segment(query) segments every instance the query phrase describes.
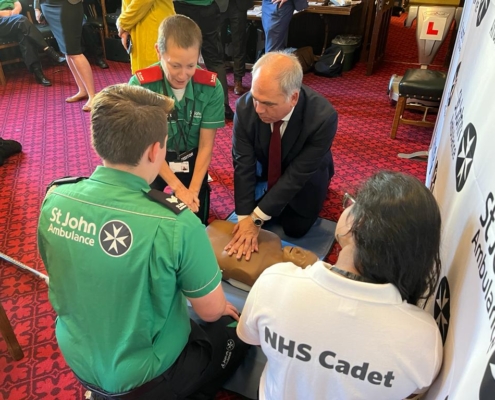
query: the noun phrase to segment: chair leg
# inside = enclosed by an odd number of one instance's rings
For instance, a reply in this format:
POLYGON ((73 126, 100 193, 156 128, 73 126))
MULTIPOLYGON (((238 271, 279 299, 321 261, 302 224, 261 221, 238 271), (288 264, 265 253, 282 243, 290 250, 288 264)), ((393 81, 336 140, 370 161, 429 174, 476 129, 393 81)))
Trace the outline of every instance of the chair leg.
POLYGON ((0 64, 0 86, 2 86, 6 85, 6 80, 1 63, 0 64))
POLYGON ((407 99, 404 97, 400 96, 398 99, 394 118, 391 132, 390 137, 391 139, 395 139, 396 137, 397 130, 401 120, 403 113, 405 109, 407 99))
POLYGON ((103 55, 105 60, 107 59, 106 55, 105 40, 103 29, 99 29, 100 38, 101 42, 102 50, 103 48, 103 55))
POLYGON ((24 357, 24 354, 18 342, 12 327, 3 308, 0 303, 0 332, 7 344, 8 351, 14 360, 18 361, 24 357))

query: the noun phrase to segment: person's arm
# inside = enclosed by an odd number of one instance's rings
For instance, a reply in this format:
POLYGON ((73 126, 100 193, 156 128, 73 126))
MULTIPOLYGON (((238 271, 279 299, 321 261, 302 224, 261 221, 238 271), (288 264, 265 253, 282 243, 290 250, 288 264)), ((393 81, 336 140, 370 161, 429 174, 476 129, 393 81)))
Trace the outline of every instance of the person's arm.
POLYGON ((125 9, 123 8, 121 13, 117 21, 117 26, 119 30, 119 37, 122 32, 130 32, 134 27, 138 23, 146 16, 153 6, 154 0, 133 0, 125 9))
POLYGON ((223 315, 228 315, 237 320, 239 314, 235 307, 226 300, 221 284, 221 272, 219 268, 212 248, 204 228, 199 219, 186 210, 177 219, 176 226, 172 227, 164 222, 163 228, 169 235, 173 233, 174 237, 171 248, 175 255, 176 273, 177 284, 184 295, 190 302, 193 308, 200 318, 206 321, 215 321, 223 315))
POLYGON ((212 129, 200 128, 200 132, 198 149, 198 153, 192 178, 189 189, 197 199, 202 183, 206 174, 211 161, 215 137, 217 129, 212 129))
POLYGON ((253 132, 248 132, 249 128, 243 119, 246 115, 255 110, 250 110, 251 96, 247 95, 245 98, 241 98, 236 108, 239 110, 234 117, 234 123, 232 143, 232 154, 234 169, 234 184, 235 210, 237 214, 243 216, 235 226, 233 232, 233 238, 225 248, 229 255, 236 254, 239 260, 244 255, 248 261, 251 256, 252 252, 258 251, 258 240, 259 228, 255 226, 251 217, 249 216, 255 208, 256 166, 256 157, 255 153, 253 132))
POLYGON ((304 144, 304 146, 297 156, 293 158, 279 179, 275 184, 258 203, 258 207, 266 214, 272 216, 277 216, 280 212, 304 186, 311 177, 321 166, 321 161, 330 150, 337 129, 338 121, 338 117, 336 112, 327 108, 319 108, 320 115, 316 114, 313 116, 306 116, 305 119, 312 122, 313 126, 308 129, 314 129, 304 144))
POLYGON ((39 23, 43 23, 42 18, 42 13, 40 7, 40 0, 34 0, 33 5, 33 9, 34 7, 36 21, 39 23))
POLYGON ((14 9, 12 11, 12 15, 17 15, 21 13, 22 11, 22 6, 20 2, 18 1, 17 0, 14 4, 14 9))
POLYGON ((226 299, 221 285, 219 284, 216 289, 205 296, 198 298, 188 298, 196 314, 204 321, 209 322, 213 322, 217 320, 222 316, 226 315, 230 316, 236 320, 239 320, 239 311, 229 302, 226 299))
POLYGON ((11 10, 1 10, 0 13, 0 17, 11 17, 9 16, 20 14, 22 10, 22 6, 20 2, 19 3, 18 1, 14 3, 14 8, 11 10))

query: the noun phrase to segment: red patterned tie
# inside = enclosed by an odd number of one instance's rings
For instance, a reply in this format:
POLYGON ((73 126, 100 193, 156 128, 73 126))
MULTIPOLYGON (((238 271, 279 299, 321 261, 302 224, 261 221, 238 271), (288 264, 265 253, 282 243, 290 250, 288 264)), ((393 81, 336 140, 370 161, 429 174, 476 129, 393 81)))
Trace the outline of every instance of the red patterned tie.
POLYGON ((268 168, 268 190, 273 187, 281 175, 281 139, 280 128, 283 122, 284 121, 278 121, 273 124, 273 129, 270 141, 269 151, 268 168))

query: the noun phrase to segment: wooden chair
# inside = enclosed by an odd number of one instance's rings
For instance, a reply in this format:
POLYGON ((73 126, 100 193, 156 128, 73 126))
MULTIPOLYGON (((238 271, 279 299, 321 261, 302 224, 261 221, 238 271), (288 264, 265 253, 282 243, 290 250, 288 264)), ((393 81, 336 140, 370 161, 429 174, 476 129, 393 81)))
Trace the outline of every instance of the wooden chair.
MULTIPOLYGON (((23 60, 22 57, 17 56, 17 57, 10 58, 3 60, 0 57, 0 86, 4 86, 6 84, 6 80, 3 69, 4 65, 20 62, 23 60)), ((0 51, 11 48, 15 48, 18 47, 18 42, 11 38, 7 37, 0 37, 0 51)))
POLYGON ((84 5, 87 10, 87 18, 85 23, 93 27, 99 34, 104 57, 106 60, 105 35, 105 26, 104 19, 101 12, 99 12, 99 9, 103 9, 104 6, 97 0, 85 0, 84 5))
POLYGON ((411 26, 413 21, 417 18, 416 35, 420 68, 407 70, 398 85, 398 98, 390 138, 395 139, 399 124, 409 124, 427 127, 433 127, 436 123, 425 120, 430 110, 438 112, 438 105, 442 97, 446 80, 445 72, 426 69, 432 62, 439 49, 446 37, 452 22, 457 13, 455 7, 430 6, 410 7, 405 26, 411 26), (423 120, 404 119, 403 114, 406 108, 423 111, 423 120))
POLYGON ((24 354, 18 342, 12 327, 4 310, 0 302, 0 332, 2 336, 6 342, 9 353, 13 359, 17 361, 23 358, 24 354))

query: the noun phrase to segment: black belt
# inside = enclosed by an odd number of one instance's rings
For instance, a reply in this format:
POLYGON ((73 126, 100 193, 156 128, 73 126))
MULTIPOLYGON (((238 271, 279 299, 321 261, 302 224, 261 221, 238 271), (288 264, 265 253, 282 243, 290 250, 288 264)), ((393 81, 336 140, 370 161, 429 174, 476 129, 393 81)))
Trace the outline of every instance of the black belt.
POLYGON ((139 400, 145 394, 158 384, 166 379, 164 375, 167 373, 164 373, 138 387, 126 392, 113 394, 105 391, 86 382, 81 379, 76 375, 77 379, 82 383, 82 385, 93 393, 106 399, 131 400, 139 400))

